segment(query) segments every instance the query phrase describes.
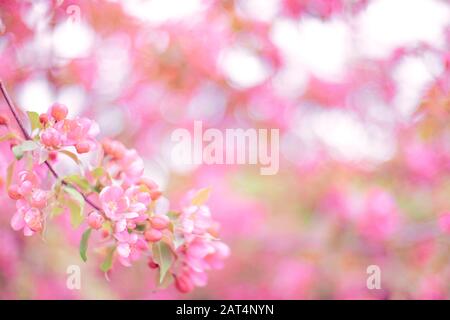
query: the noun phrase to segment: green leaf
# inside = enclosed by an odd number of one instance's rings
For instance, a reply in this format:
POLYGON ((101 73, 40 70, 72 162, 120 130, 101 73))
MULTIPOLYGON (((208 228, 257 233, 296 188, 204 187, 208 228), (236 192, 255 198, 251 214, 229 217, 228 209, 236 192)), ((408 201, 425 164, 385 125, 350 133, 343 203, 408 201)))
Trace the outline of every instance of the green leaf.
POLYGON ((42 129, 42 125, 39 119, 39 114, 35 112, 29 111, 27 112, 28 116, 31 126, 32 131, 34 131, 36 129, 42 129))
POLYGON ((86 262, 87 260, 86 252, 87 252, 89 238, 92 230, 91 228, 88 228, 83 234, 81 239, 79 249, 80 255, 83 261, 86 262))
MULTIPOLYGON (((158 284, 158 288, 163 289, 165 289, 170 286, 174 279, 173 275, 170 273, 166 273, 166 274, 163 280, 161 281, 160 282, 159 278, 157 279, 156 283, 158 284)), ((159 276, 157 273, 158 278, 159 277, 159 276)))
POLYGON ((6 188, 8 189, 11 184, 14 171, 16 161, 12 161, 9 165, 7 169, 6 184, 6 188))
POLYGON ((13 147, 12 150, 14 155, 17 160, 19 160, 23 158, 25 152, 31 151, 35 150, 38 146, 35 142, 30 140, 26 140, 20 144, 13 147))
POLYGON ((84 209, 84 199, 82 195, 76 190, 71 187, 65 186, 64 185, 63 190, 71 197, 65 201, 65 205, 69 208, 71 215, 71 223, 74 228, 78 228, 80 226, 84 219, 83 211, 84 209))
POLYGON ((80 205, 84 205, 84 199, 82 195, 75 189, 73 187, 67 186, 63 186, 63 189, 66 193, 70 195, 72 199, 76 200, 80 205))
POLYGON ((159 265, 159 272, 160 270, 159 278, 159 282, 161 285, 164 281, 166 274, 170 267, 173 261, 173 257, 170 246, 166 243, 162 241, 160 241, 152 245, 153 260, 159 265))
POLYGON ((57 216, 61 214, 64 210, 65 209, 59 206, 54 206, 51 210, 50 215, 52 218, 57 216))
POLYGON ((204 204, 208 199, 210 194, 210 188, 203 188, 202 190, 201 188, 193 198, 191 202, 192 204, 193 205, 200 206, 204 204))
POLYGON ((69 209, 71 214, 70 216, 71 220, 71 223, 74 228, 78 228, 80 226, 84 219, 82 207, 81 208, 80 204, 72 200, 67 200, 65 204, 69 209))
POLYGON ((17 160, 21 160, 23 157, 24 153, 20 146, 21 145, 17 145, 12 148, 12 151, 14 155, 17 160))
POLYGON ((100 167, 98 167, 94 169, 91 172, 92 176, 96 179, 100 179, 105 173, 105 172, 104 168, 100 167))
POLYGON ((81 161, 78 159, 77 155, 67 150, 59 150, 59 152, 67 156, 72 159, 75 163, 79 165, 80 163, 81 165, 81 161))
POLYGON ((27 140, 23 142, 20 145, 21 149, 25 152, 30 151, 32 151, 39 147, 38 146, 35 141, 27 140))
POLYGON ((113 259, 115 248, 116 247, 112 247, 108 252, 106 257, 102 264, 101 263, 100 269, 104 272, 106 272, 110 270, 112 266, 113 259))
POLYGON ((90 185, 88 181, 84 177, 80 175, 75 174, 65 177, 63 180, 70 183, 71 184, 73 184, 79 187, 81 190, 86 191, 90 191, 90 185))
POLYGON ((0 142, 3 142, 8 140, 17 139, 18 137, 14 133, 10 132, 6 134, 1 136, 0 138, 0 142))

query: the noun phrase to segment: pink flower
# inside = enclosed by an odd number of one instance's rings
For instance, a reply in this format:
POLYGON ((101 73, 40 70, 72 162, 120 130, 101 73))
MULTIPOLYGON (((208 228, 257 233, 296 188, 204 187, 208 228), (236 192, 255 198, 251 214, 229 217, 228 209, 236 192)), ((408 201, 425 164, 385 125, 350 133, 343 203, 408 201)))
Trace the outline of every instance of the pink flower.
POLYGON ((439 228, 444 232, 450 234, 450 212, 445 212, 439 217, 438 222, 439 228))
POLYGON ((163 235, 163 234, 160 230, 154 229, 148 229, 150 230, 146 230, 144 235, 146 240, 150 242, 156 242, 162 239, 163 235))
POLYGON ((175 285, 178 290, 182 293, 187 293, 191 292, 194 288, 194 284, 188 272, 186 272, 177 276, 175 281, 175 285))
POLYGON ((224 243, 220 241, 212 241, 211 244, 212 248, 209 253, 205 258, 211 269, 219 269, 223 268, 224 264, 224 260, 229 257, 230 253, 230 248, 224 243))
POLYGON ((84 153, 89 151, 95 148, 96 142, 95 137, 99 132, 99 128, 97 123, 89 119, 85 118, 77 118, 72 120, 70 119, 65 119, 56 123, 53 128, 50 128, 45 131, 52 129, 57 131, 59 133, 62 145, 65 146, 75 146, 79 153, 84 153))
POLYGON ((115 234, 114 236, 118 242, 117 248, 117 252, 119 256, 119 261, 125 266, 131 266, 131 263, 139 259, 143 251, 147 250, 147 246, 146 242, 135 233, 128 233, 127 231, 123 231, 115 234))
POLYGON ((205 206, 191 206, 183 209, 182 214, 180 217, 182 231, 185 237, 189 238, 193 235, 202 235, 206 233, 208 229, 212 226, 213 222, 211 216, 209 208, 205 206))
POLYGON ((90 227, 97 230, 101 228, 105 220, 103 216, 96 211, 94 211, 90 213, 88 217, 88 223, 90 227))
POLYGON ((62 137, 61 133, 57 130, 51 127, 46 129, 41 133, 41 142, 47 147, 51 148, 55 148, 55 149, 60 147, 62 143, 62 137))
POLYGON ((31 236, 36 232, 40 232, 42 229, 42 217, 41 213, 38 209, 30 207, 26 201, 22 200, 18 200, 16 203, 17 212, 13 216, 11 220, 11 227, 17 231, 23 229, 25 236, 31 236))
POLYGON ((37 176, 33 173, 29 171, 22 171, 18 173, 19 179, 19 184, 17 190, 20 195, 25 196, 30 195, 35 187, 38 185, 38 180, 37 176))
POLYGON ((30 203, 32 206, 37 208, 42 209, 47 205, 48 194, 49 193, 45 191, 40 189, 36 189, 31 193, 30 203))
POLYGON ((103 189, 100 194, 100 199, 101 205, 107 217, 114 221, 122 219, 124 214, 128 208, 130 204, 129 198, 125 194, 122 188, 118 186, 108 186, 103 189))
POLYGON ((149 205, 151 201, 150 194, 147 192, 143 192, 140 187, 136 186, 131 186, 133 187, 129 187, 125 192, 126 197, 127 196, 130 201, 129 211, 135 212, 139 214, 143 213, 147 210, 147 206, 149 205))
POLYGON ((58 103, 54 103, 50 108, 49 113, 50 111, 51 116, 57 121, 59 121, 65 119, 68 113, 68 108, 63 104, 58 103))
POLYGON ((119 160, 119 164, 121 168, 124 180, 130 184, 138 182, 142 176, 144 171, 144 163, 137 153, 133 148, 132 150, 126 150, 123 157, 119 160))
POLYGON ((154 215, 150 220, 152 228, 159 230, 163 230, 167 228, 169 226, 170 220, 167 216, 163 215, 154 215))
POLYGON ((382 190, 377 189, 369 193, 366 199, 365 208, 361 214, 357 223, 359 231, 367 238, 371 240, 380 241, 385 240, 393 235, 399 226, 399 213, 394 198, 388 193, 382 190))

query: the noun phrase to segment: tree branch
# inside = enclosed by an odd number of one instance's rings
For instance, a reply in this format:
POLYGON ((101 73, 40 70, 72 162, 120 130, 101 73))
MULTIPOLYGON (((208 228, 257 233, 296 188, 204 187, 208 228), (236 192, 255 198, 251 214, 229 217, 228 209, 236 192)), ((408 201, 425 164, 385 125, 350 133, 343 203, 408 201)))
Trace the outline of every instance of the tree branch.
MULTIPOLYGON (((0 81, 0 89, 5 100, 9 108, 20 128, 26 140, 33 140, 29 134, 26 130, 15 109, 15 107, 2 81, 0 81)), ((82 196, 86 203, 87 203, 92 207, 98 211, 103 211, 94 203, 88 199, 86 195, 73 185, 63 180, 61 180, 61 183, 66 186, 69 186, 77 190, 82 196)), ((48 161, 43 162, 45 163, 51 173, 55 178, 59 180, 60 178, 57 173, 48 161)))

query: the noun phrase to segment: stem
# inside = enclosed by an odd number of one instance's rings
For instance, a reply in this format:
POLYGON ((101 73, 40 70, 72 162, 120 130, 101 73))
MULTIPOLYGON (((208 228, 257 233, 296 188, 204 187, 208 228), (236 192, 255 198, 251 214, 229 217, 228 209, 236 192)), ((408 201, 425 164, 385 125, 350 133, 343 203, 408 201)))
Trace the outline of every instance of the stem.
MULTIPOLYGON (((0 89, 7 104, 9 108, 20 128, 26 140, 32 140, 31 136, 29 135, 19 117, 19 116, 15 110, 15 107, 2 81, 0 81, 0 89)), ((61 183, 66 186, 69 186, 77 190, 82 196, 86 203, 87 203, 92 207, 98 211, 102 211, 98 206, 88 199, 86 195, 73 185, 61 179, 61 183)), ((51 173, 55 178, 59 180, 59 176, 47 159, 44 163, 48 168, 51 173)))

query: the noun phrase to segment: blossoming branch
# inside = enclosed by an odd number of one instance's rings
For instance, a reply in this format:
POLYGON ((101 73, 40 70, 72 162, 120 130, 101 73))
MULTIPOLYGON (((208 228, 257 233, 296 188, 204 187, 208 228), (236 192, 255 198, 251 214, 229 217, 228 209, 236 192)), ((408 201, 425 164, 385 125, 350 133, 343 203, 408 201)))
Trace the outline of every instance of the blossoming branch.
POLYGON ((10 143, 14 159, 8 167, 6 182, 9 197, 16 201, 16 211, 11 220, 11 227, 27 236, 42 232, 50 219, 61 214, 69 214, 74 228, 87 225, 80 242, 79 250, 81 258, 86 262, 89 239, 92 231, 100 232, 103 239, 105 256, 100 268, 106 273, 112 268, 115 258, 125 267, 144 256, 149 258, 148 266, 159 271, 158 285, 165 287, 173 281, 180 292, 189 292, 196 286, 206 286, 208 270, 221 268, 224 260, 229 254, 229 247, 218 239, 218 224, 213 220, 209 209, 205 204, 209 195, 209 189, 188 192, 180 210, 173 210, 155 182, 144 176, 144 163, 135 150, 126 148, 120 141, 106 139, 100 142, 97 138, 99 127, 95 121, 87 118, 68 118, 68 109, 64 104, 54 103, 46 113, 27 112, 32 132, 28 132, 2 82, 0 82, 2 94, 22 133, 23 137, 10 127, 10 118, 0 114, 0 125, 7 128, 7 133, 0 137, 0 141, 10 143), (59 161, 59 155, 67 156, 74 161, 79 173, 59 176, 53 165, 59 161), (91 155, 95 160, 87 164, 79 158, 81 154, 91 155))

